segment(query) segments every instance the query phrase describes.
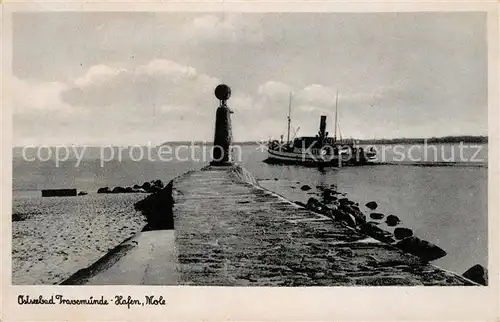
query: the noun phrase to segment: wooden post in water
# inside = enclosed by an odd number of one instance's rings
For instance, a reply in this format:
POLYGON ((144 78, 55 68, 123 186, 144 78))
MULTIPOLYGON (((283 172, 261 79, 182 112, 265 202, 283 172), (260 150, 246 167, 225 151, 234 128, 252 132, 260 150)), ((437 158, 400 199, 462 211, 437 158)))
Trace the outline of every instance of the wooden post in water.
POLYGON ((230 114, 233 112, 227 107, 226 102, 229 98, 231 94, 231 90, 229 86, 223 84, 216 86, 215 95, 220 102, 220 104, 216 112, 216 117, 214 141, 213 152, 213 159, 210 164, 214 166, 227 166, 232 164, 231 155, 232 131, 230 114))

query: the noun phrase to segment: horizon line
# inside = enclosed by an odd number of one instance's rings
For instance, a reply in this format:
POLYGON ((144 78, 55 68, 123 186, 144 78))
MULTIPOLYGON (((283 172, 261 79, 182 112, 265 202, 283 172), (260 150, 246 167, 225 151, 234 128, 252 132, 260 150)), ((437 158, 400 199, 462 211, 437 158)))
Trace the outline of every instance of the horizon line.
MULTIPOLYGON (((384 141, 388 142, 393 141, 421 141, 430 140, 434 141, 455 139, 489 139, 489 135, 445 135, 447 136, 429 137, 404 137, 384 138, 386 137, 368 139, 346 138, 340 140, 352 140, 360 142, 379 142, 384 141)), ((155 146, 160 146, 169 143, 200 143, 213 144, 213 139, 208 140, 168 140, 158 144, 153 144, 149 142, 138 144, 129 144, 103 143, 99 144, 95 143, 89 144, 82 143, 76 144, 35 144, 17 145, 13 145, 12 148, 17 148, 29 146, 47 146, 51 147, 62 146, 82 146, 97 147, 106 145, 107 146, 114 146, 118 147, 122 146, 135 146, 139 145, 144 146, 148 145, 155 146)), ((237 140, 232 143, 247 144, 251 143, 257 145, 268 140, 237 140)), ((458 142, 449 142, 453 144, 458 142)))

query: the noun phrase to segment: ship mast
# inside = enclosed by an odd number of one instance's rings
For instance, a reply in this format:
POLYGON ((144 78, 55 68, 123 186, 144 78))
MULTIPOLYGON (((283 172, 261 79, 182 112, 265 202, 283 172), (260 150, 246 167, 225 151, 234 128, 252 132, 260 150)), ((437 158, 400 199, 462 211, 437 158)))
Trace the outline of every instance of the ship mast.
POLYGON ((335 113, 335 117, 334 134, 334 142, 338 141, 337 140, 337 126, 338 110, 338 88, 337 91, 336 98, 335 113))
POLYGON ((287 145, 290 141, 290 134, 291 116, 291 106, 292 94, 290 91, 289 98, 289 102, 288 119, 287 136, 287 145))

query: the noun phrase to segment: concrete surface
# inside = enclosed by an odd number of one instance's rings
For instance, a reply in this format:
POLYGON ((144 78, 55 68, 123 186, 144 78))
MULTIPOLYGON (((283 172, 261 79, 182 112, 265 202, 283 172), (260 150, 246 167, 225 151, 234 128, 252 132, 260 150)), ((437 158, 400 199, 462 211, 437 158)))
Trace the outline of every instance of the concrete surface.
POLYGON ((180 285, 253 285, 264 286, 397 285, 474 285, 474 283, 458 275, 422 262, 417 258, 386 244, 379 242, 322 215, 313 213, 287 200, 248 181, 246 170, 237 167, 220 169, 209 167, 204 171, 192 172, 173 181, 175 242, 178 254, 180 285))
POLYGON ((106 256, 92 266, 84 270, 78 272, 63 284, 109 285, 178 285, 177 258, 175 243, 174 231, 170 230, 160 230, 155 231, 141 232, 131 239, 127 240, 120 245, 116 251, 112 252, 111 256, 106 256))

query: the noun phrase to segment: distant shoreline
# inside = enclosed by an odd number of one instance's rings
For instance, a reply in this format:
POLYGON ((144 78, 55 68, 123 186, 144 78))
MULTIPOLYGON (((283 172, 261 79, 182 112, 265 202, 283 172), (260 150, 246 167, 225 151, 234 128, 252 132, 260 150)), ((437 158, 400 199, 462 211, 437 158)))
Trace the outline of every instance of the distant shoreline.
MULTIPOLYGON (((417 138, 396 138, 388 139, 384 138, 380 139, 345 139, 350 141, 353 140, 359 144, 425 144, 423 143, 432 144, 456 144, 461 142, 464 143, 488 144, 488 136, 447 136, 445 137, 417 138)), ((153 145, 153 147, 158 147, 166 145, 182 145, 213 146, 213 141, 205 141, 197 140, 195 141, 167 141, 157 145, 153 145)), ((248 146, 253 146, 265 144, 268 142, 267 141, 259 140, 253 141, 237 141, 233 142, 233 145, 248 146)), ((101 146, 93 144, 76 144, 73 146, 80 147, 84 146, 97 148, 102 146, 109 147, 129 147, 133 145, 105 144, 101 145, 101 146)), ((38 146, 55 147, 58 145, 39 145, 38 146)), ((13 149, 18 149, 26 146, 13 146, 13 149)), ((147 146, 147 144, 137 145, 135 146, 147 146)), ((38 145, 30 145, 29 146, 35 147, 38 145)))
POLYGON ((461 142, 466 143, 488 143, 488 136, 448 136, 444 137, 418 138, 404 138, 384 139, 356 140, 361 144, 425 144, 423 143, 434 144, 459 143, 461 142))
MULTIPOLYGON (((353 140, 360 144, 425 144, 423 143, 432 144, 436 144, 459 143, 461 142, 466 143, 477 143, 484 144, 488 143, 488 136, 446 136, 444 137, 418 138, 395 138, 389 139, 385 138, 379 139, 347 139, 349 140, 353 140)), ((259 141, 239 141, 232 143, 243 146, 254 145, 259 145, 263 141, 259 141)), ((173 144, 189 144, 194 143, 189 141, 167 141, 160 145, 173 144)), ((212 145, 211 142, 198 141, 194 141, 195 144, 206 145, 212 145)))

